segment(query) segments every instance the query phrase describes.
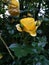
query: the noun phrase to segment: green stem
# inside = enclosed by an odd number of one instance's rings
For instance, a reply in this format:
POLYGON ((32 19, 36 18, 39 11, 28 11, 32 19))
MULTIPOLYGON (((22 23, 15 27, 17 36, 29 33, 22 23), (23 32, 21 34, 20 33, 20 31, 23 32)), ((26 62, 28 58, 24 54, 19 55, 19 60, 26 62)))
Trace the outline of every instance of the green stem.
POLYGON ((6 48, 13 60, 14 60, 14 57, 11 52, 7 45, 1 36, 0 34, 0 38, 6 48))

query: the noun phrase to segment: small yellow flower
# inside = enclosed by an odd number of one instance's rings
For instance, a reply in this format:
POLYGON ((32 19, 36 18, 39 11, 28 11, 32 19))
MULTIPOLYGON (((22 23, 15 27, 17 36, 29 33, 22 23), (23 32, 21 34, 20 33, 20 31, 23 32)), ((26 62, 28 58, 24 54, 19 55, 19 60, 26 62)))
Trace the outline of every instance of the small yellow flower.
POLYGON ((23 32, 24 31, 28 33, 32 36, 36 36, 37 35, 36 31, 39 26, 40 25, 36 25, 38 22, 33 19, 35 18, 31 18, 27 17, 29 18, 24 18, 20 20, 20 24, 17 24, 16 27, 18 31, 23 32), (22 23, 23 27, 22 29, 20 25, 21 25, 22 23))
POLYGON ((19 15, 20 11, 20 5, 19 1, 15 0, 10 0, 8 7, 8 9, 9 13, 13 16, 15 16, 19 15))

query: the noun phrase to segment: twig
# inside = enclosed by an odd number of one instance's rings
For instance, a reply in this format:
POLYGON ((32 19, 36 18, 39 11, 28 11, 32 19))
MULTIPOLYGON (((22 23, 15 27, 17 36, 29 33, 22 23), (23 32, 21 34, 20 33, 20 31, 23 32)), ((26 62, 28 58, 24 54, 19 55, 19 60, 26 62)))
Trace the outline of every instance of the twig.
POLYGON ((11 52, 7 45, 1 36, 0 34, 0 38, 3 43, 4 44, 6 48, 13 60, 14 60, 14 57, 11 52))

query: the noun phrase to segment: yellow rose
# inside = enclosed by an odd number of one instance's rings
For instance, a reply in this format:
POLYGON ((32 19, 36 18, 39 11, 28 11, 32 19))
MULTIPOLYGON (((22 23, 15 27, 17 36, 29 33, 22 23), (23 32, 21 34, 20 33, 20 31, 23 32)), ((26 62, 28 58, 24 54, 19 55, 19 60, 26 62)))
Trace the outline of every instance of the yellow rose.
POLYGON ((9 13, 13 16, 15 16, 19 15, 20 11, 20 4, 18 0, 10 0, 8 7, 8 9, 9 13))
POLYGON ((36 36, 37 35, 36 31, 40 24, 38 25, 35 24, 39 23, 33 19, 35 18, 31 18, 27 17, 29 18, 24 18, 20 20, 20 24, 17 24, 16 27, 18 31, 23 32, 24 31, 28 33, 32 36, 36 36), (22 29, 20 25, 21 25, 22 23, 23 27, 22 29))

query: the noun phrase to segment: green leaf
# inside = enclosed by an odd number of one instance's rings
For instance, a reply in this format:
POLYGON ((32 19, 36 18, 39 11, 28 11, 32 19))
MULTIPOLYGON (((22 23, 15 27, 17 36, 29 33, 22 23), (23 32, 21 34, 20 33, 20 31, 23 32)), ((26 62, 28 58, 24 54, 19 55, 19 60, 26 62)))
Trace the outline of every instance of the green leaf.
POLYGON ((37 37, 38 41, 38 47, 45 47, 46 43, 47 45, 47 40, 46 36, 41 36, 43 37, 37 37))
POLYGON ((32 48, 33 49, 31 46, 25 46, 17 45, 17 46, 10 49, 13 51, 14 51, 15 55, 20 58, 20 57, 25 56, 30 53, 32 54, 33 52, 32 48))

